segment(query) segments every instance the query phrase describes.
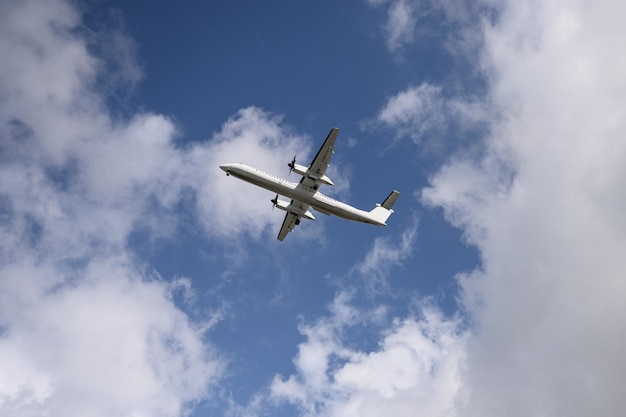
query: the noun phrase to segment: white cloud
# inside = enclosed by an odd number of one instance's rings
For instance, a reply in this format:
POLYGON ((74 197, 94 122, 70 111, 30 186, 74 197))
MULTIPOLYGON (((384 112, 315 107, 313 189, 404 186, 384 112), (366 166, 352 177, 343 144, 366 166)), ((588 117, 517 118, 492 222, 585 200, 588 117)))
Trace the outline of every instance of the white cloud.
POLYGON ((463 336, 454 320, 446 321, 431 309, 425 309, 422 319, 410 318, 395 321, 382 337, 377 348, 370 352, 356 350, 349 347, 343 335, 352 325, 367 325, 370 319, 377 316, 376 312, 360 311, 345 304, 349 302, 344 293, 339 293, 330 316, 320 319, 314 324, 300 327, 306 341, 299 345, 299 352, 295 360, 296 372, 287 379, 277 376, 271 386, 271 397, 277 402, 287 402, 298 407, 305 416, 323 415, 330 416, 375 416, 383 414, 406 416, 421 414, 440 416, 449 416, 460 389, 460 375, 459 368, 463 358, 463 336), (353 319, 337 314, 337 305, 351 309, 353 319))
POLYGON ((433 132, 441 132, 444 127, 445 118, 444 111, 444 101, 440 87, 425 83, 417 87, 410 87, 394 96, 389 99, 384 107, 377 116, 377 120, 387 126, 396 129, 398 136, 406 136, 418 142, 425 134, 433 132))
POLYGON ((626 72, 613 70, 625 66, 621 52, 626 44, 626 33, 615 17, 626 11, 622 3, 567 2, 549 3, 528 1, 508 3, 497 25, 485 29, 485 63, 493 75, 490 93, 504 116, 486 143, 485 156, 479 159, 463 157, 454 159, 433 178, 432 186, 423 192, 424 201, 442 207, 447 217, 466 231, 467 237, 481 249, 482 268, 461 278, 464 302, 477 326, 475 334, 469 339, 464 384, 470 400, 465 404, 468 415, 619 415, 622 408, 619 400, 626 363, 619 349, 626 341, 623 333, 615 330, 626 327, 626 307, 620 294, 624 294, 626 231, 621 214, 626 206, 624 187, 626 148, 622 139, 626 133, 623 105, 626 91, 626 72))
POLYGON ((387 19, 383 29, 388 49, 397 55, 409 46, 420 40, 432 38, 428 41, 433 41, 437 37, 446 39, 444 47, 458 56, 465 56, 474 59, 479 46, 482 42, 480 25, 483 20, 487 20, 487 12, 499 0, 484 0, 480 2, 474 2, 466 0, 366 0, 370 5, 377 6, 387 5, 387 19))
POLYGON ((366 0, 371 5, 377 7, 389 3, 387 14, 387 20, 384 27, 384 31, 388 49, 393 52, 396 52, 406 45, 412 43, 415 37, 416 24, 419 16, 418 12, 419 2, 408 0, 394 0, 390 1, 384 0, 366 0))
POLYGON ((376 123, 394 131, 397 138, 408 138, 424 147, 435 148, 440 147, 441 141, 446 134, 452 133, 461 135, 478 128, 489 120, 490 116, 487 104, 474 98, 466 98, 457 96, 449 97, 444 96, 442 87, 428 83, 424 83, 419 86, 411 86, 391 97, 379 112, 376 118, 376 123))
MULTIPOLYGON (((457 318, 445 318, 434 308, 425 302, 420 302, 419 315, 402 318, 388 318, 388 308, 384 305, 360 308, 353 304, 357 292, 353 288, 351 292, 339 291, 329 309, 331 313, 299 328, 306 340, 298 346, 298 355, 294 358, 295 372, 287 377, 276 375, 267 394, 272 405, 288 403, 294 406, 305 416, 374 416, 385 414, 404 416, 423 414, 438 416, 454 416, 455 406, 462 396, 461 369, 464 363, 465 333, 457 318), (361 343, 353 338, 355 334, 373 338, 379 342, 369 351, 356 348, 361 343)), ((353 268, 366 276, 374 274, 385 279, 390 267, 399 263, 411 253, 417 230, 417 222, 402 235, 401 241, 393 243, 386 240, 377 240, 363 262, 353 268)), ((264 407, 256 403, 247 411, 259 414, 263 413, 264 407)))
MULTIPOLYGON (((158 281, 149 281, 137 273, 137 267, 123 259, 109 259, 102 261, 93 261, 79 281, 73 284, 52 288, 31 288, 21 282, 37 279, 41 268, 19 269, 12 267, 2 269, 2 314, 8 328, 0 341, 0 348, 4 353, 0 358, 0 409, 4 414, 16 416, 41 415, 84 415, 105 416, 129 414, 167 416, 179 415, 185 408, 185 403, 207 396, 210 386, 215 383, 223 365, 211 348, 203 342, 203 336, 188 319, 171 301, 167 285, 158 281)), ((51 267, 46 273, 61 274, 51 267)))
POLYGON ((415 12, 410 1, 402 0, 393 1, 388 11, 388 20, 385 27, 388 47, 391 51, 395 51, 403 45, 412 41, 414 37, 416 22, 415 12))
POLYGON ((413 253, 414 244, 417 237, 418 222, 415 218, 412 224, 408 225, 406 229, 402 234, 399 239, 395 239, 388 237, 382 237, 376 238, 371 248, 362 261, 355 265, 351 270, 357 272, 366 279, 365 285, 368 290, 378 291, 382 289, 387 289, 387 277, 391 268, 399 265, 413 253))
POLYGON ((128 121, 114 121, 107 113, 95 84, 101 62, 89 54, 87 45, 75 29, 80 23, 80 16, 69 4, 59 1, 2 2, 0 20, 0 150, 0 414, 13 416, 54 415, 132 415, 173 416, 182 414, 192 403, 210 395, 211 387, 219 380, 224 363, 206 340, 199 323, 195 324, 173 303, 169 285, 151 276, 126 253, 126 237, 149 210, 148 200, 153 197, 163 206, 170 207, 175 199, 161 187, 171 173, 171 160, 181 160, 180 153, 171 144, 176 130, 170 120, 154 114, 140 114, 128 121))

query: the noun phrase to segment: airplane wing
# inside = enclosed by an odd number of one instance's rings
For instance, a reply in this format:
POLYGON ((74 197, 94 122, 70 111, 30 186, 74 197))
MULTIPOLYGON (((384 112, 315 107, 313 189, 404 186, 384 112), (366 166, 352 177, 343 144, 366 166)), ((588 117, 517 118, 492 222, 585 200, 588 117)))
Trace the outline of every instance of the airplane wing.
POLYGON ((296 221, 299 220, 297 214, 291 212, 287 212, 279 233, 277 239, 283 241, 289 232, 290 232, 294 229, 296 225, 296 221))
POLYGON ((283 241, 289 232, 290 232, 298 225, 303 214, 308 210, 309 206, 293 199, 289 205, 298 211, 288 211, 285 216, 284 220, 277 238, 281 241, 283 241))
POLYGON ((330 161, 330 159, 334 151, 334 144, 339 132, 339 128, 332 128, 320 149, 312 161, 308 171, 310 175, 303 177, 300 183, 304 186, 316 190, 323 182, 318 179, 324 176, 330 161))

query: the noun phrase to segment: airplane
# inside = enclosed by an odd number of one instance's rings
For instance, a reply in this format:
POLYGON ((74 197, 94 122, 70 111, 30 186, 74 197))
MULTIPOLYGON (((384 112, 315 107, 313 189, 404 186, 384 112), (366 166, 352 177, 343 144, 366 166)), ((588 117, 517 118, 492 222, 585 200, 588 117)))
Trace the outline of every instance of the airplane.
POLYGON ((381 226, 386 226, 386 221, 393 212, 392 208, 401 193, 394 189, 381 204, 377 204, 372 210, 368 211, 361 210, 318 192, 318 188, 322 185, 334 185, 333 181, 325 174, 331 157, 334 152, 334 144, 339 132, 339 128, 332 128, 320 149, 308 167, 296 163, 296 156, 288 165, 290 172, 295 172, 303 177, 299 183, 291 182, 242 163, 229 163, 218 166, 229 175, 276 193, 276 197, 270 200, 273 206, 287 212, 277 239, 283 241, 289 232, 299 225, 302 218, 316 220, 309 208, 326 215, 334 215, 344 219, 381 226), (279 194, 292 200, 289 202, 277 199, 279 194))

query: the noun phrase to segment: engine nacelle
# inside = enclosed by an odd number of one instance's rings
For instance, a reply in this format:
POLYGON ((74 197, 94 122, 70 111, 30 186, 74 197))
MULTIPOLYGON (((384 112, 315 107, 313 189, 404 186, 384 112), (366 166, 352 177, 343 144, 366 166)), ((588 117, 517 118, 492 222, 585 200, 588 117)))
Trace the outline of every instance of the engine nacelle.
POLYGON ((291 212, 299 215, 310 220, 315 220, 315 218, 309 210, 303 211, 297 207, 291 205, 289 202, 277 199, 272 200, 272 202, 278 208, 282 210, 287 212, 291 212))
POLYGON ((275 199, 271 201, 273 202, 275 206, 276 207, 284 211, 288 211, 288 206, 289 208, 290 204, 289 202, 276 199, 275 199))
POLYGON ((312 213, 308 210, 307 210, 303 213, 301 213, 301 216, 310 220, 315 220, 315 218, 312 213))
POLYGON ((318 180, 325 184, 332 186, 334 186, 334 184, 330 178, 328 176, 324 175, 322 177, 318 178, 318 180))
POLYGON ((308 176, 308 167, 295 163, 294 163, 292 167, 291 167, 293 171, 302 176, 308 176))
POLYGON ((294 163, 292 167, 290 166, 294 172, 302 176, 317 180, 325 184, 329 185, 334 186, 333 182, 328 176, 324 175, 321 177, 319 177, 310 172, 308 167, 298 164, 294 163))

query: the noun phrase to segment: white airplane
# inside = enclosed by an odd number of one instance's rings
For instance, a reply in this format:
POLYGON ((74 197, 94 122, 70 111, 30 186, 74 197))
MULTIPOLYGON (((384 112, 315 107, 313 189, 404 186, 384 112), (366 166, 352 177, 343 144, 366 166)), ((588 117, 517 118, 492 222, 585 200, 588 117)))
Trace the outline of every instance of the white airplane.
POLYGON ((334 185, 330 178, 325 175, 339 130, 338 128, 333 128, 315 157, 309 167, 297 164, 295 156, 288 165, 290 172, 294 171, 302 176, 301 182, 297 183, 286 180, 241 163, 230 163, 219 166, 229 176, 233 176, 276 193, 276 197, 271 200, 274 206, 287 212, 278 236, 278 240, 283 241, 287 234, 292 231, 302 218, 313 220, 316 219, 309 210, 309 206, 323 214, 336 216, 344 219, 382 226, 386 226, 386 221, 393 212, 392 208, 399 195, 398 191, 392 191, 385 200, 370 211, 364 211, 320 193, 318 189, 321 184, 334 185), (291 202, 277 199, 279 194, 291 198, 291 202))

